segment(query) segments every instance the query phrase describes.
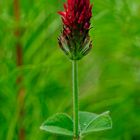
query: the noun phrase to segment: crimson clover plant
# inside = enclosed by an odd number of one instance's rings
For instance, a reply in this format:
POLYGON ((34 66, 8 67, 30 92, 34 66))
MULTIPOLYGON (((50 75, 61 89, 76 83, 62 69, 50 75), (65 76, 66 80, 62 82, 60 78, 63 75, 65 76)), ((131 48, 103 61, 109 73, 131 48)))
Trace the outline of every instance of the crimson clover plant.
POLYGON ((107 129, 111 129, 112 127, 112 122, 108 111, 101 114, 97 114, 88 112, 79 111, 79 105, 78 107, 79 102, 78 95, 78 61, 86 55, 88 54, 92 47, 92 42, 89 35, 90 25, 90 20, 92 16, 92 9, 93 5, 91 3, 90 5, 90 0, 67 0, 67 3, 64 4, 64 10, 66 11, 57 12, 61 15, 63 26, 63 30, 61 34, 58 39, 59 45, 60 47, 72 62, 73 91, 73 120, 71 117, 64 113, 59 113, 49 118, 42 124, 41 129, 51 133, 69 136, 74 140, 79 140, 85 135, 92 132, 105 130, 107 129))

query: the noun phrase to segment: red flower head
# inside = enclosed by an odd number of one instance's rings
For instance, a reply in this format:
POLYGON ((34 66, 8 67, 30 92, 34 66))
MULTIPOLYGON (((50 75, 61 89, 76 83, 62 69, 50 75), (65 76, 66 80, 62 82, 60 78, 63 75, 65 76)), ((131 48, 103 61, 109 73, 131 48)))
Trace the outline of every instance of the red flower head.
POLYGON ((92 47, 92 43, 90 40, 89 34, 90 24, 90 20, 92 16, 92 5, 90 4, 90 0, 67 0, 67 2, 64 6, 65 11, 63 12, 57 12, 61 15, 63 23, 63 30, 62 34, 59 38, 59 44, 61 48, 70 58, 70 59, 75 60, 81 59, 83 56, 87 54, 92 47))

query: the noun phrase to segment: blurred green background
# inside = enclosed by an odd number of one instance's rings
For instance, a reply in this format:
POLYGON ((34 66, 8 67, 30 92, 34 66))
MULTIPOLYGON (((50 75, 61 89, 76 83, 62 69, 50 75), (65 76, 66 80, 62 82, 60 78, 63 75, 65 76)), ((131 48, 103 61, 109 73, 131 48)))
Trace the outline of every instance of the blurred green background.
MULTIPOLYGON (((26 140, 71 140, 71 138, 51 135, 44 132, 39 129, 40 126, 45 119, 57 112, 66 112, 72 116, 72 112, 71 63, 58 46, 57 38, 60 33, 62 28, 61 23, 61 18, 56 12, 63 9, 63 5, 64 0, 20 0, 20 18, 18 22, 15 20, 14 7, 14 0, 0 0, 0 140, 24 140, 17 135, 22 128, 26 140), (21 66, 17 66, 17 52, 16 48, 18 44, 22 48, 23 62, 21 66), (16 36, 15 33, 16 29, 20 29, 21 34, 16 36), (22 77, 21 82, 16 82, 19 77, 22 77), (21 113, 19 113, 19 109, 23 109, 21 113), (19 94, 21 90, 23 94, 19 94)), ((140 56, 140 0, 91 0, 94 4, 93 13, 93 17, 91 21, 93 27, 90 31, 90 35, 93 42, 94 47, 88 56, 84 57, 79 63, 80 110, 82 110, 99 113, 110 110, 113 121, 113 129, 97 133, 94 133, 83 139, 86 140, 140 140, 140 56)))

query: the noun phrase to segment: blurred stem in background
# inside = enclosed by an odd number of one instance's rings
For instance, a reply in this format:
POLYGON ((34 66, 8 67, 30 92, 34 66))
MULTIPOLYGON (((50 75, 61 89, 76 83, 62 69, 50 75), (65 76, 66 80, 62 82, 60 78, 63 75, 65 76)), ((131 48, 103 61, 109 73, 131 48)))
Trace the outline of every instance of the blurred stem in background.
POLYGON ((72 69, 73 83, 73 117, 74 123, 73 121, 74 125, 73 127, 74 135, 74 140, 79 140, 79 127, 78 129, 79 123, 79 119, 78 112, 79 108, 78 101, 78 64, 77 60, 73 60, 72 63, 72 69))
MULTIPOLYGON (((17 122, 19 130, 18 131, 18 139, 21 140, 25 140, 25 132, 24 128, 22 124, 23 123, 24 111, 24 101, 25 91, 23 85, 23 74, 21 73, 19 73, 17 77, 17 84, 18 90, 17 101, 18 105, 17 103, 18 113, 17 111, 18 115, 17 122)), ((17 69, 19 69, 23 64, 23 54, 22 45, 20 41, 21 36, 20 19, 20 0, 14 0, 14 11, 15 21, 16 25, 14 35, 15 33, 16 41, 16 57, 17 69)))

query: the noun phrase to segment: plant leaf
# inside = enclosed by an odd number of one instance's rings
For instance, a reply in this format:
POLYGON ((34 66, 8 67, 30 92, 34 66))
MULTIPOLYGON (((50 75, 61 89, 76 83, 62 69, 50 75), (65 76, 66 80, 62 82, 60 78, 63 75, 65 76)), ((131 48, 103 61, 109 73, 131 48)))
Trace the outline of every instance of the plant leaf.
POLYGON ((101 130, 111 129, 112 127, 112 123, 111 119, 109 115, 109 112, 105 112, 99 115, 94 113, 86 112, 79 112, 79 125, 81 134, 85 134, 97 131, 103 131, 101 130))
POLYGON ((49 118, 44 122, 40 128, 41 129, 51 133, 58 134, 62 135, 73 136, 73 122, 71 118, 66 114, 60 113, 62 114, 57 114, 49 118))

